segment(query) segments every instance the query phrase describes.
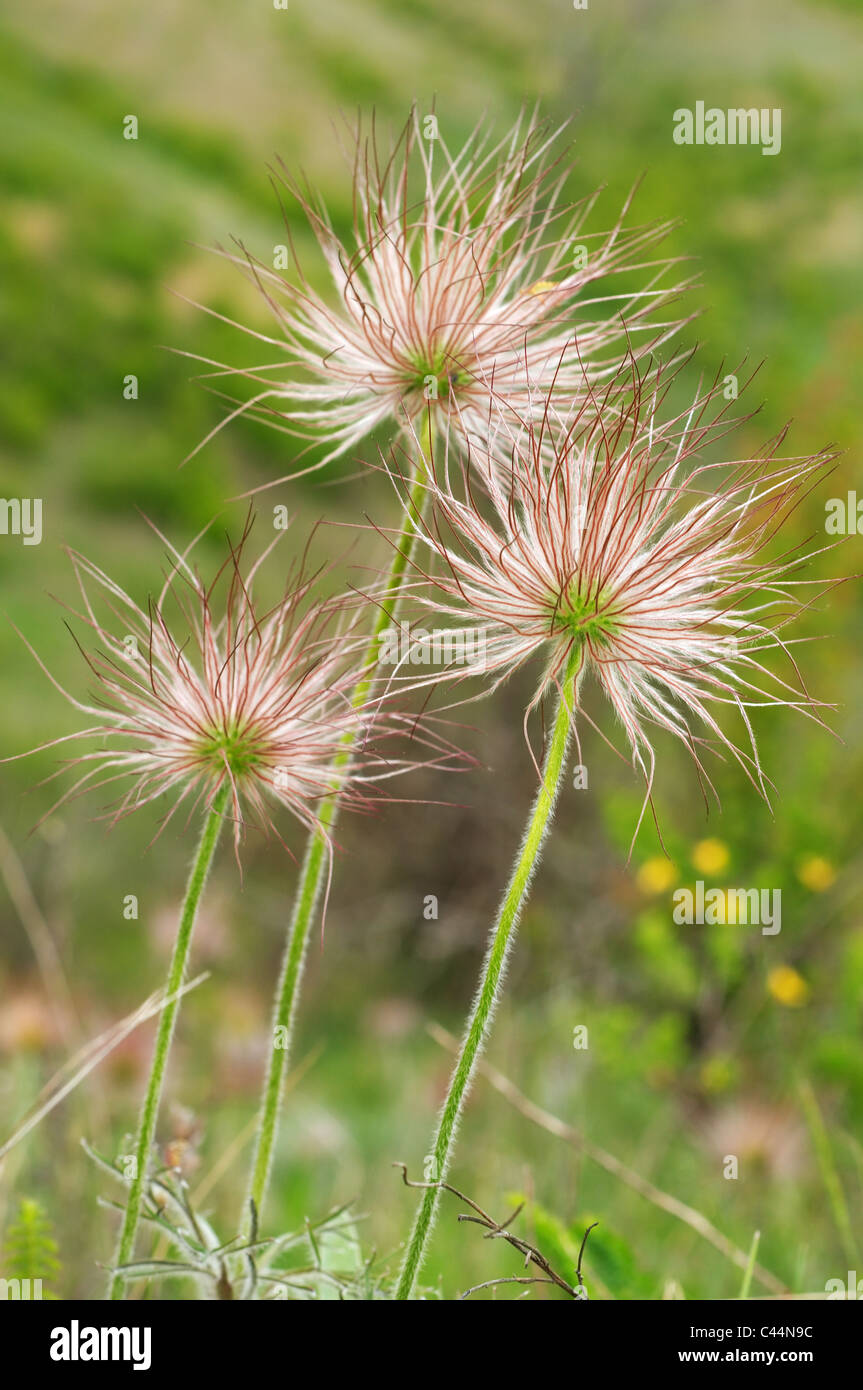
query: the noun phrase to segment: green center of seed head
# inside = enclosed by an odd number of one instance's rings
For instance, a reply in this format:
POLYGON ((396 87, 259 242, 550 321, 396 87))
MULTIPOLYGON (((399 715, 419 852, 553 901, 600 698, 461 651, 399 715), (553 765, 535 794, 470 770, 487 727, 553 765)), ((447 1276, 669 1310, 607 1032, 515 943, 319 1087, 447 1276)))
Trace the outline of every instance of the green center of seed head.
POLYGON ((595 646, 609 646, 620 631, 620 619, 616 615, 606 590, 582 591, 575 579, 566 591, 555 603, 552 625, 555 635, 567 632, 581 641, 589 641, 595 646))
POLYGON ((261 753, 252 734, 248 730, 237 724, 229 724, 213 729, 205 736, 201 750, 201 756, 211 767, 214 772, 225 770, 226 765, 234 778, 240 778, 251 772, 261 761, 261 753))
POLYGON ((470 378, 468 373, 460 369, 452 357, 440 347, 424 356, 418 356, 412 359, 407 385, 409 390, 420 394, 426 399, 448 399, 452 390, 469 384, 470 378))

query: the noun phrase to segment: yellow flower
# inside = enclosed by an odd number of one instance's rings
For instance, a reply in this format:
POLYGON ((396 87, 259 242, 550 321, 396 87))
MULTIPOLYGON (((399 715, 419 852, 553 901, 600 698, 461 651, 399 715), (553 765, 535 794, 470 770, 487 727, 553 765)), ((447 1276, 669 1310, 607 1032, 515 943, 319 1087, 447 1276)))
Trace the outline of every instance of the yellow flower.
POLYGON ((545 293, 556 288, 556 283, 548 280, 540 280, 531 285, 527 290, 527 294, 536 295, 545 293))
POLYGON ((836 880, 836 870, 829 860, 821 856, 815 855, 809 855, 799 862, 797 868, 797 877, 802 884, 813 892, 823 892, 828 890, 836 880))
POLYGON ((713 838, 708 838, 697 843, 694 847, 692 853, 692 862, 695 868, 703 874, 711 875, 718 875, 727 867, 730 857, 727 846, 720 840, 713 838))
POLYGON ((794 968, 786 965, 779 965, 770 970, 767 979, 768 991, 776 1001, 786 1007, 795 1008, 804 1005, 808 1000, 810 992, 809 985, 794 968))
POLYGON ((638 886, 643 892, 654 895, 661 893, 669 888, 677 881, 678 875, 677 867, 663 856, 655 856, 645 861, 637 871, 636 880, 638 886))

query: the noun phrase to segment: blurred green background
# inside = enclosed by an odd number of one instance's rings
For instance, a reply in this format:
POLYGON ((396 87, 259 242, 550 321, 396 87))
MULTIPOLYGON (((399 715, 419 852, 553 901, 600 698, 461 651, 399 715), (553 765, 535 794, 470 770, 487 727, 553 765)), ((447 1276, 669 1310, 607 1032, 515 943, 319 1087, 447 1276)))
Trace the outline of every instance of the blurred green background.
MULTIPOLYGON (((704 286, 688 298, 709 311, 686 334, 711 377, 721 360, 766 359, 749 404, 767 403, 736 447, 754 448, 792 417, 791 451, 843 446, 837 471, 792 522, 793 539, 824 543, 824 501, 856 487, 863 339, 862 14, 853 0, 597 1, 577 12, 568 1, 292 0, 284 12, 263 0, 167 0, 119 9, 105 0, 45 1, 1 20, 2 495, 44 498, 43 544, 0 537, 3 606, 63 684, 83 695, 88 674, 51 596, 70 595, 66 544, 81 549, 142 601, 156 585, 164 557, 141 512, 182 545, 219 513, 200 562, 220 556, 219 533, 240 523, 247 504, 229 499, 291 471, 296 447, 285 437, 240 420, 181 469, 180 463, 222 415, 171 347, 234 363, 256 356, 236 332, 185 303, 174 291, 248 323, 266 321, 241 276, 203 248, 237 236, 266 260, 284 232, 265 166, 276 155, 308 174, 347 231, 351 188, 334 126, 359 106, 400 127, 413 100, 434 108, 451 147, 487 112, 503 130, 527 100, 555 120, 572 118, 578 158, 573 194, 607 184, 590 228, 610 222, 636 177, 646 172, 634 218, 681 217, 670 249, 695 258, 704 286), (695 105, 782 107, 782 154, 765 159, 756 148, 679 148, 671 140, 673 110, 695 105), (125 115, 139 117, 139 140, 121 138, 125 115), (123 377, 139 377, 139 399, 123 400, 123 377)), ((863 1094, 860 803, 861 609, 856 585, 845 584, 805 619, 801 660, 813 693, 836 704, 836 738, 783 712, 757 722, 763 762, 776 784, 775 819, 731 766, 718 769, 723 811, 706 814, 686 754, 662 742, 656 800, 669 860, 649 825, 626 863, 641 789, 591 730, 582 733, 590 790, 568 792, 525 919, 488 1057, 529 1096, 746 1248, 760 1229, 760 1261, 796 1293, 863 1267, 863 1094), (672 926, 670 891, 694 879, 783 889, 782 933, 672 926), (589 1049, 572 1048, 575 1026, 588 1026, 589 1049), (739 1156, 739 1178, 722 1176, 727 1154, 739 1156)), ((283 1124, 268 1231, 283 1230, 350 1198, 366 1216, 362 1240, 385 1260, 405 1236, 414 1205, 390 1163, 403 1158, 418 1177, 449 1063, 424 1026, 433 1019, 458 1032, 533 782, 520 728, 527 681, 470 713, 479 769, 457 780, 418 775, 406 794, 459 804, 394 808, 374 821, 345 821, 324 941, 312 945, 296 1045, 297 1077, 283 1124), (424 895, 439 896, 439 920, 423 920, 424 895)), ((191 842, 172 832, 147 852, 155 821, 133 816, 108 834, 92 798, 48 817, 56 752, 4 766, 1 807, 0 1141, 73 1048, 137 1006, 162 979, 191 842), (42 928, 56 944, 69 993, 34 957, 42 928), (123 920, 122 899, 139 895, 140 920, 123 920)), ((190 1177, 227 1236, 236 1217, 294 868, 279 846, 251 837, 241 884, 226 848, 206 896, 195 961, 211 973, 182 1012, 160 1138, 191 1134, 190 1177)), ((593 1297, 735 1296, 741 1272, 693 1231, 581 1153, 538 1128, 480 1080, 465 1117, 452 1180, 500 1218, 517 1192, 531 1199, 521 1228, 564 1266, 588 1221, 595 1221, 584 1274, 593 1297)), ((144 1083, 152 1036, 142 1028, 2 1163, 0 1232, 9 1230, 21 1198, 36 1198, 51 1221, 62 1267, 50 1285, 59 1296, 99 1297, 114 1230, 95 1200, 104 1187, 77 1145, 83 1134, 108 1155, 120 1152, 144 1083)), ((0 625, 0 694, 5 757, 73 730, 76 719, 5 620, 0 625)), ((287 503, 300 539, 317 519, 392 521, 392 494, 355 476, 351 465, 262 494, 261 510, 287 503)), ((444 1296, 518 1267, 516 1257, 455 1222, 455 1206, 444 1206, 426 1275, 444 1296)), ((859 539, 818 560, 818 576, 855 573, 859 539)), ((311 239, 296 218, 291 225, 307 271, 324 284, 311 239)), ((611 733, 611 716, 590 691, 590 712, 611 733)), ((358 559, 386 560, 366 536, 358 559)))

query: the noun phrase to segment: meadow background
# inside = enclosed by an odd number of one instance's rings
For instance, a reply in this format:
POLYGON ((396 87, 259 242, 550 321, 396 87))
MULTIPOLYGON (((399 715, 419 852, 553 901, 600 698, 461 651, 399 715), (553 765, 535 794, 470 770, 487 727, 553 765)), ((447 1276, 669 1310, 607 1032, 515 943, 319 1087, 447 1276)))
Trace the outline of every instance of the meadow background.
MULTIPOLYGON (((863 356, 862 14, 853 0, 599 1, 578 12, 565 0, 292 0, 284 12, 264 0, 166 0, 120 9, 104 0, 42 0, 0 20, 2 495, 44 498, 43 544, 0 537, 0 701, 4 758, 72 730, 76 717, 35 665, 10 624, 18 624, 62 683, 83 694, 88 673, 54 599, 71 596, 66 545, 80 549, 143 601, 158 583, 164 555, 142 512, 182 546, 218 513, 200 563, 219 559, 224 527, 237 531, 248 504, 228 499, 291 472, 296 446, 260 425, 236 421, 184 467, 179 464, 221 417, 220 403, 190 379, 195 367, 165 347, 236 363, 256 356, 239 335, 172 292, 247 322, 267 322, 240 274, 202 248, 237 237, 267 260, 284 231, 265 167, 277 154, 319 186, 341 230, 350 222, 350 185, 335 129, 342 113, 375 107, 381 124, 402 125, 412 101, 436 111, 448 144, 457 146, 484 111, 504 130, 526 101, 572 126, 578 158, 573 193, 607 185, 589 227, 606 225, 643 172, 634 218, 681 218, 668 244, 704 276, 686 304, 708 312, 685 332, 711 377, 722 360, 764 362, 749 403, 765 407, 740 436, 752 450, 793 417, 790 451, 842 445, 838 468, 791 523, 794 539, 824 541, 824 502, 857 486, 863 356), (782 107, 782 153, 673 145, 672 111, 701 99, 709 105, 782 107), (140 119, 137 143, 121 138, 128 113, 140 119), (138 401, 122 398, 127 373, 140 381, 138 401)), ((648 824, 626 862, 641 788, 592 731, 582 733, 590 790, 567 792, 521 931, 488 1057, 523 1093, 747 1248, 760 1230, 759 1261, 797 1294, 863 1267, 863 1086, 860 807, 863 612, 856 583, 843 586, 805 620, 802 658, 813 693, 836 704, 834 737, 788 713, 757 721, 764 764, 776 783, 775 817, 731 766, 718 769, 723 810, 706 813, 686 754, 662 741, 656 801, 669 858, 648 824), (782 933, 672 925, 670 892, 696 880, 782 888, 782 933), (573 1050, 575 1026, 588 1026, 590 1048, 573 1050), (723 1177, 725 1155, 739 1156, 739 1179, 723 1177)), ((473 711, 466 739, 480 766, 457 780, 417 775, 410 794, 455 804, 390 808, 374 820, 344 820, 325 937, 311 949, 267 1230, 282 1230, 355 1199, 363 1241, 391 1268, 415 1207, 390 1163, 403 1158, 418 1177, 449 1066, 427 1023, 458 1031, 533 783, 520 725, 527 680, 473 711), (438 895, 439 920, 423 920, 424 895, 438 895)), ((0 1143, 74 1048, 137 1007, 162 979, 193 839, 171 832, 148 851, 156 817, 134 816, 108 832, 93 798, 49 816, 57 752, 4 765, 0 798, 0 1143), (123 897, 139 895, 139 920, 123 920, 123 897)), ((252 835, 245 848, 243 885, 224 844, 200 920, 194 966, 210 974, 181 1012, 160 1139, 186 1138, 189 1179, 227 1235, 236 1221, 294 867, 279 845, 252 835)), ((540 1129, 480 1079, 468 1108, 451 1180, 501 1218, 517 1193, 529 1198, 521 1228, 564 1266, 593 1220, 584 1277, 595 1298, 734 1297, 742 1273, 694 1231, 574 1148, 540 1129)), ((114 1223, 96 1204, 105 1185, 78 1147, 83 1134, 107 1155, 121 1153, 146 1076, 152 1034, 142 1028, 4 1161, 0 1170, 0 1251, 25 1198, 39 1202, 59 1252, 50 1287, 60 1297, 100 1297, 114 1223)), ((392 522, 393 496, 356 461, 260 495, 262 533, 273 505, 287 504, 298 544, 317 520, 392 522)), ((455 1222, 456 1205, 444 1204, 426 1278, 444 1296, 517 1267, 517 1257, 455 1222)), ((816 563, 821 577, 860 570, 858 538, 816 563)), ((386 561, 386 548, 365 532, 345 567, 386 561)), ((323 283, 313 245, 297 217, 290 224, 308 273, 323 283)), ((315 545, 338 550, 345 534, 322 527, 315 545)), ((588 709, 611 733, 611 719, 591 690, 588 709)))

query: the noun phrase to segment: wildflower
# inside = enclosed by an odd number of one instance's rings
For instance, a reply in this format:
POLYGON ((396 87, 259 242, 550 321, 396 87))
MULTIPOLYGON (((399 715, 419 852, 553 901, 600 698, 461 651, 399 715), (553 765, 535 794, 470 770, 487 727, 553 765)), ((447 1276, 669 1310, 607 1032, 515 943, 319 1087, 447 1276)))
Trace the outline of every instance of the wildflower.
POLYGON ((698 842, 694 847, 692 853, 692 864, 699 872, 713 876, 719 874, 727 867, 730 858, 727 846, 721 841, 715 838, 708 838, 698 842))
POLYGON ((431 514, 414 509, 415 532, 429 557, 413 590, 418 603, 485 630, 484 687, 491 690, 533 659, 542 664, 538 687, 525 715, 554 686, 558 693, 533 803, 492 928, 474 1000, 431 1146, 433 1180, 425 1183, 401 1266, 396 1298, 410 1299, 421 1270, 462 1107, 502 988, 507 960, 564 779, 583 674, 591 669, 615 709, 648 787, 635 835, 650 799, 655 761, 649 726, 663 727, 687 744, 707 785, 695 722, 740 763, 756 786, 767 796, 748 711, 753 704, 787 705, 817 718, 817 707, 803 687, 769 672, 759 659, 761 652, 789 651, 781 630, 799 607, 790 573, 805 557, 763 558, 764 547, 826 459, 776 459, 777 440, 760 458, 715 464, 699 460, 699 451, 726 431, 725 406, 709 416, 719 385, 698 396, 688 414, 657 423, 669 387, 660 368, 652 387, 631 360, 626 372, 563 419, 552 396, 519 430, 507 420, 461 462, 461 478, 446 458, 427 478, 431 514), (738 749, 716 718, 715 705, 728 704, 740 711, 749 739, 749 751, 738 749))
POLYGON ((794 1008, 804 1006, 808 1000, 810 992, 808 982, 792 967, 785 964, 772 968, 768 973, 767 981, 768 991, 774 1000, 785 1007, 794 1008))
POLYGON ((321 203, 280 165, 276 177, 307 217, 340 297, 336 307, 314 289, 296 263, 287 277, 247 253, 226 254, 258 287, 277 324, 275 335, 233 324, 276 351, 276 360, 245 370, 214 364, 213 378, 244 376, 262 389, 240 402, 217 429, 242 412, 272 422, 296 436, 328 441, 324 463, 345 451, 387 420, 415 419, 428 402, 459 405, 459 420, 479 430, 487 416, 490 388, 514 412, 524 412, 556 376, 557 390, 571 397, 582 388, 585 370, 596 380, 617 366, 621 344, 647 332, 654 343, 664 340, 678 324, 652 322, 650 314, 680 291, 660 284, 671 261, 650 259, 650 247, 668 231, 667 223, 624 231, 623 218, 606 234, 585 234, 583 226, 597 195, 573 205, 562 201, 569 165, 554 150, 558 135, 534 119, 522 120, 496 145, 481 124, 458 153, 451 153, 441 137, 426 141, 415 110, 389 153, 379 149, 376 132, 353 131, 354 220, 351 237, 341 240, 321 203), (584 297, 587 287, 619 272, 648 272, 646 285, 612 294, 605 284, 595 298, 584 297))
POLYGON ((358 703, 351 699, 362 674, 352 655, 352 618, 340 604, 311 599, 311 579, 290 575, 281 599, 262 613, 253 595, 257 574, 272 545, 248 568, 243 561, 251 519, 238 546, 233 546, 211 584, 205 584, 187 557, 169 546, 172 564, 159 596, 143 610, 116 583, 81 554, 69 552, 84 607, 74 614, 95 639, 85 658, 99 689, 94 703, 85 703, 61 688, 39 660, 52 682, 80 712, 94 721, 88 727, 42 746, 51 747, 81 739, 98 744, 73 760, 85 769, 57 805, 87 789, 126 786, 108 814, 112 822, 165 796, 172 798, 158 834, 184 804, 192 814, 225 798, 237 848, 247 823, 274 830, 273 810, 283 807, 307 827, 319 829, 319 805, 337 791, 347 807, 366 809, 374 783, 416 763, 384 755, 383 741, 401 733, 403 719, 370 699, 358 703), (348 736, 355 741, 354 758, 339 765, 337 756, 348 736), (112 621, 98 617, 92 587, 106 600, 112 621))
POLYGON ((531 708, 570 671, 592 671, 611 703, 651 791, 655 760, 650 727, 664 728, 685 743, 711 791, 699 746, 711 739, 740 763, 755 786, 768 798, 748 710, 761 705, 786 705, 817 718, 816 703, 804 689, 782 630, 802 606, 791 574, 810 557, 794 552, 774 561, 762 556, 764 547, 832 456, 777 459, 778 437, 756 458, 715 463, 699 461, 701 448, 729 430, 724 405, 710 415, 718 384, 698 396, 689 411, 659 425, 656 417, 669 385, 660 369, 652 384, 630 364, 634 379, 627 399, 623 380, 613 383, 589 414, 581 407, 570 420, 558 421, 548 400, 545 421, 514 434, 503 427, 489 446, 474 446, 457 487, 449 469, 428 482, 434 517, 427 525, 417 518, 416 528, 432 560, 419 589, 419 603, 484 629, 486 686, 493 689, 534 657, 543 665, 531 708), (746 729, 746 747, 738 747, 718 721, 716 706, 734 706, 746 729), (769 672, 760 655, 773 652, 790 658, 790 679, 769 672))
POLYGON ((43 996, 27 987, 15 988, 10 980, 6 987, 6 998, 0 1024, 0 1053, 8 1053, 16 1056, 31 1051, 36 1052, 47 1050, 56 1042, 58 1035, 57 1022, 48 1003, 43 996))
POLYGON ((669 860, 661 856, 653 856, 644 862, 639 868, 636 875, 636 881, 640 889, 647 894, 654 895, 664 892, 675 884, 678 878, 678 871, 676 866, 669 860))
POLYGON ((736 1156, 742 1170, 749 1172, 763 1171, 767 1176, 786 1181, 805 1171, 807 1159, 806 1131, 791 1107, 766 1103, 752 1096, 744 1095, 718 1108, 707 1111, 701 1127, 701 1137, 709 1153, 720 1163, 726 1164, 730 1155, 736 1156))
POLYGON ((836 871, 834 865, 825 857, 818 855, 810 855, 803 858, 798 865, 796 870, 799 881, 812 892, 824 892, 829 890, 833 885, 836 879, 836 871))

